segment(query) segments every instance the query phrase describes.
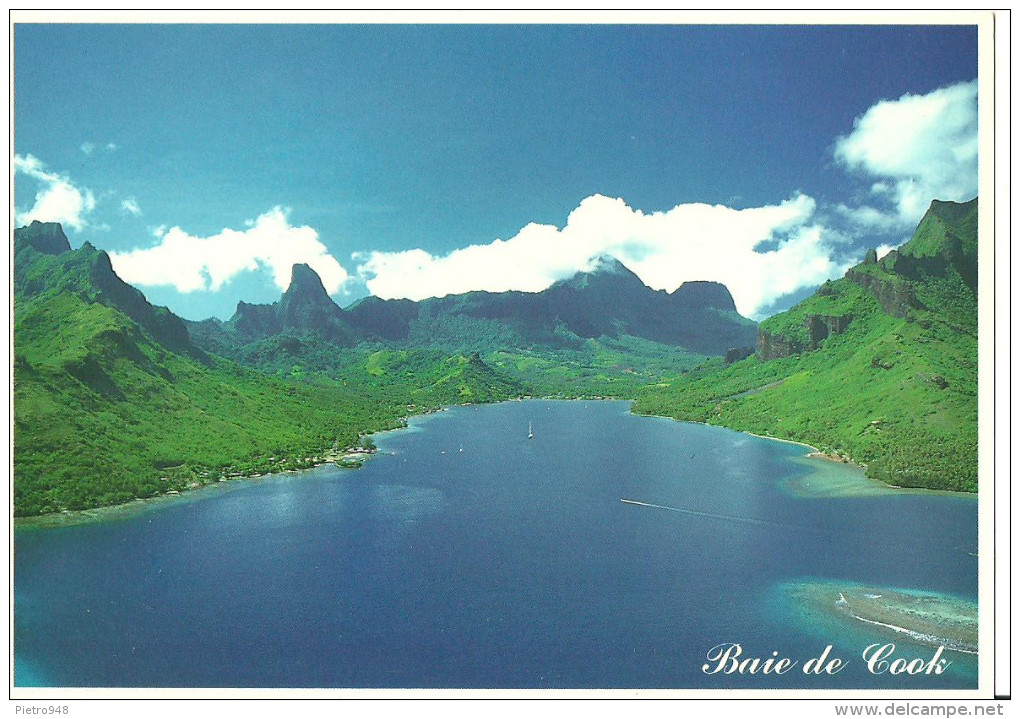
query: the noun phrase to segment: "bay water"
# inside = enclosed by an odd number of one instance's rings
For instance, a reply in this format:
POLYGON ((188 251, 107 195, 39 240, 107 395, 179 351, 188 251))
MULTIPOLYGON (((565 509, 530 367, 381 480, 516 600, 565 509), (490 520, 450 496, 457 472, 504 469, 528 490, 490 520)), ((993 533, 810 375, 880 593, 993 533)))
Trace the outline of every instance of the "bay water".
POLYGON ((704 425, 633 416, 626 402, 532 400, 452 409, 412 420, 408 429, 376 436, 380 452, 357 471, 329 466, 264 478, 228 482, 109 520, 54 527, 21 526, 15 531, 14 650, 15 686, 193 687, 702 688, 975 688, 978 658, 954 652, 948 673, 917 676, 871 674, 860 655, 873 642, 896 641, 898 657, 931 657, 934 648, 883 635, 863 623, 818 622, 807 608, 795 606, 781 587, 803 582, 843 581, 977 598, 977 503, 974 497, 931 493, 882 493, 866 496, 815 498, 790 491, 789 483, 812 472, 860 472, 853 468, 802 460, 807 448, 704 425), (837 675, 705 673, 706 653, 721 643, 739 643, 745 657, 785 656, 803 663, 829 646, 848 666, 837 675))

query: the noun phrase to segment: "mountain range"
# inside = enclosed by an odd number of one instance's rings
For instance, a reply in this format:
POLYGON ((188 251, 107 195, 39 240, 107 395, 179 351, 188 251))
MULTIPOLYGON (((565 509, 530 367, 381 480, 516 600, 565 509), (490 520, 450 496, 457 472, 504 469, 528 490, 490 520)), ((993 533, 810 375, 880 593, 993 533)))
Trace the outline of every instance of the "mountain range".
MULTIPOLYGON (((406 415, 453 403, 494 401, 555 388, 568 396, 593 391, 620 396, 648 379, 631 366, 643 362, 650 377, 698 363, 703 355, 626 335, 636 314, 597 318, 583 326, 582 307, 610 309, 616 301, 653 297, 664 307, 678 298, 651 291, 619 264, 608 264, 539 295, 482 293, 423 302, 367 300, 343 311, 328 296, 318 276, 305 265, 295 265, 289 290, 273 305, 240 304, 231 321, 188 322, 146 300, 142 293, 117 277, 107 254, 87 243, 74 250, 59 224, 35 222, 14 231, 14 399, 15 511, 18 516, 81 509, 176 491, 234 476, 308 466, 358 442, 363 433, 398 426, 406 415), (565 316, 575 329, 589 336, 604 327, 615 337, 583 337, 550 312, 555 295, 574 301, 565 316), (434 331, 438 325, 466 330, 454 342, 434 331), (511 341, 524 338, 547 348, 518 351, 511 341), (480 353, 497 341, 501 348, 484 359, 480 353)), ((693 319, 674 319, 674 326, 688 332, 699 320, 714 328, 743 328, 742 342, 753 333, 753 324, 735 314, 728 291, 721 287, 691 306, 693 319)))
POLYGON ((197 344, 227 356, 243 356, 243 347, 284 334, 316 337, 342 348, 368 342, 482 353, 501 347, 525 347, 537 344, 555 348, 578 347, 590 338, 631 336, 707 355, 724 355, 728 349, 754 344, 756 323, 739 315, 727 287, 714 282, 687 282, 672 293, 652 290, 618 260, 607 256, 596 258, 591 269, 559 282, 540 292, 473 292, 419 301, 368 297, 343 310, 327 294, 318 275, 306 264, 294 265, 290 286, 278 302, 267 306, 240 302, 233 317, 225 323, 214 319, 188 325, 197 344))
POLYGON ((598 258, 589 269, 539 292, 475 292, 419 301, 366 298, 345 309, 335 305, 312 268, 296 264, 288 290, 273 305, 240 304, 230 321, 188 322, 157 306, 115 274, 108 255, 87 243, 74 250, 58 224, 36 222, 14 231, 14 511, 19 516, 82 509, 163 494, 237 476, 310 466, 360 443, 364 433, 400 426, 405 416, 454 403, 492 401, 528 395, 633 397, 636 411, 718 424, 808 442, 833 455, 867 465, 868 473, 891 484, 975 491, 977 481, 977 200, 967 203, 933 202, 910 241, 881 259, 872 251, 844 277, 824 284, 813 296, 759 326, 737 314, 728 288, 713 282, 687 282, 672 293, 650 289, 615 258, 598 258))

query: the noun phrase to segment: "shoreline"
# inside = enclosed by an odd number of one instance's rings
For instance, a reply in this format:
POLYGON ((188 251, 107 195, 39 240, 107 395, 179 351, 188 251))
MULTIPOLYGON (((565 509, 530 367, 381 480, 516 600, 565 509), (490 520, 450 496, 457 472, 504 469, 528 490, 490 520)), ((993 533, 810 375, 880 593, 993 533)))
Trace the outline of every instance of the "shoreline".
MULTIPOLYGON (((859 621, 891 630, 896 633, 906 634, 916 641, 926 644, 930 644, 936 646, 944 646, 948 649, 959 652, 976 656, 978 653, 977 649, 964 648, 936 635, 925 634, 903 627, 888 623, 866 618, 854 613, 852 609, 847 609, 847 613, 853 618, 859 621)), ((844 596, 840 593, 841 600, 845 602, 844 596)))
MULTIPOLYGON (((312 462, 307 466, 274 470, 252 474, 240 474, 165 492, 151 497, 137 497, 125 502, 104 505, 77 510, 66 510, 38 515, 22 516, 11 516, 13 529, 24 529, 66 526, 111 520, 131 516, 164 503, 175 502, 195 497, 196 493, 215 488, 223 489, 232 486, 236 483, 303 472, 331 464, 340 469, 359 469, 363 462, 378 454, 378 450, 360 451, 355 448, 348 448, 341 452, 328 452, 318 461, 312 462), (346 460, 356 462, 355 464, 341 464, 346 460)), ((470 402, 426 408, 419 412, 398 417, 401 426, 361 433, 360 437, 374 437, 411 429, 411 420, 418 420, 459 407, 515 401, 634 401, 607 397, 537 397, 529 395, 490 402, 470 402)))
MULTIPOLYGON (((866 471, 868 465, 856 461, 847 455, 825 452, 814 446, 802 441, 787 439, 741 430, 734 430, 762 439, 771 440, 804 447, 810 451, 804 456, 809 459, 817 459, 866 471)), ((867 477, 871 481, 895 489, 909 489, 890 484, 880 480, 867 477)), ((709 425, 713 427, 722 425, 709 425)))
POLYGON ((795 445, 810 450, 805 454, 790 460, 796 463, 803 463, 816 468, 811 476, 791 478, 782 483, 782 487, 794 495, 805 499, 834 498, 851 498, 873 496, 881 494, 927 494, 941 496, 953 496, 977 498, 978 493, 952 490, 898 486, 866 475, 867 465, 844 456, 827 453, 803 441, 781 438, 706 422, 684 419, 663 415, 636 413, 632 412, 635 416, 655 418, 724 429, 760 439, 795 445), (824 467, 841 466, 861 473, 860 478, 853 481, 836 483, 824 476, 824 467), (811 479, 819 480, 827 486, 813 488, 811 479))
MULTIPOLYGON (((137 497, 125 502, 104 505, 77 510, 66 510, 44 514, 18 517, 12 515, 12 530, 69 526, 127 518, 166 503, 200 499, 199 492, 236 487, 240 484, 261 479, 305 472, 332 464, 339 469, 355 470, 360 468, 364 462, 379 454, 377 447, 369 450, 352 447, 339 452, 328 452, 307 466, 280 469, 257 473, 223 477, 219 479, 186 487, 180 490, 172 490, 150 497, 137 497)), ((419 420, 455 407, 481 403, 466 403, 461 405, 447 405, 426 409, 418 413, 400 417, 401 426, 362 433, 361 437, 376 437, 396 432, 410 430, 410 420, 419 420)))
POLYGON ((735 429, 724 425, 666 416, 661 414, 633 414, 638 417, 652 417, 691 424, 700 424, 707 427, 714 427, 752 436, 760 440, 766 440, 804 448, 810 451, 800 457, 790 458, 790 461, 800 464, 799 459, 816 469, 807 477, 793 477, 780 482, 782 489, 790 494, 803 499, 835 499, 869 497, 874 495, 918 492, 929 493, 942 493, 947 491, 935 490, 913 489, 886 483, 879 479, 874 479, 864 473, 866 466, 838 456, 830 455, 807 443, 761 434, 745 429, 735 429), (819 460, 826 465, 836 465, 861 472, 860 478, 856 478, 851 482, 835 482, 824 476, 820 464, 816 464, 819 460), (814 489, 809 481, 813 478, 818 479, 825 485, 818 489, 814 489))
MULTIPOLYGON (((251 474, 225 475, 219 479, 186 487, 180 490, 172 490, 150 497, 137 497, 125 502, 104 505, 77 510, 66 510, 44 514, 18 517, 12 515, 12 529, 24 529, 66 526, 124 518, 155 507, 161 504, 195 498, 202 490, 223 489, 235 486, 239 483, 303 472, 332 464, 337 468, 355 470, 378 453, 378 448, 367 450, 350 446, 342 451, 329 451, 306 466, 279 469, 251 474), (346 460, 353 463, 343 465, 346 460)), ((389 433, 409 430, 411 419, 419 419, 448 410, 451 406, 467 406, 463 405, 444 405, 400 417, 401 426, 361 433, 358 437, 367 438, 385 435, 389 433)))
MULTIPOLYGON (((139 497, 122 503, 105 505, 79 510, 70 510, 20 517, 12 516, 12 529, 71 525, 118 518, 117 515, 130 515, 159 504, 193 496, 197 492, 236 483, 306 471, 331 464, 341 469, 356 469, 378 452, 374 449, 370 451, 353 451, 359 448, 348 448, 341 453, 327 453, 324 458, 307 466, 250 474, 224 477, 178 490, 173 490, 150 497, 139 497), (345 465, 345 461, 356 462, 345 465)), ((704 422, 680 419, 669 416, 633 412, 634 399, 606 397, 567 397, 557 396, 537 397, 528 395, 491 402, 471 402, 426 409, 421 412, 400 417, 401 426, 364 433, 361 437, 372 437, 409 429, 411 420, 424 418, 457 407, 515 401, 622 401, 630 404, 628 411, 632 416, 661 419, 724 429, 762 439, 786 443, 811 450, 800 458, 813 464, 819 460, 825 463, 864 471, 866 466, 840 456, 828 454, 805 442, 775 437, 704 422)), ((807 478, 794 478, 783 483, 783 487, 797 496, 809 498, 827 498, 869 496, 880 493, 916 493, 976 497, 977 493, 921 488, 901 487, 862 475, 863 482, 857 482, 858 487, 832 486, 818 490, 808 489, 807 478)))
MULTIPOLYGON (((172 490, 150 497, 137 497, 125 502, 94 507, 78 510, 67 510, 39 515, 12 517, 13 529, 24 529, 76 525, 125 518, 167 503, 199 498, 200 492, 231 488, 246 482, 304 472, 330 465, 340 469, 355 470, 378 453, 378 449, 353 451, 349 448, 339 453, 326 453, 325 458, 302 467, 224 477, 216 480, 187 487, 182 490, 172 490)), ((405 429, 407 425, 363 435, 369 437, 405 429)))

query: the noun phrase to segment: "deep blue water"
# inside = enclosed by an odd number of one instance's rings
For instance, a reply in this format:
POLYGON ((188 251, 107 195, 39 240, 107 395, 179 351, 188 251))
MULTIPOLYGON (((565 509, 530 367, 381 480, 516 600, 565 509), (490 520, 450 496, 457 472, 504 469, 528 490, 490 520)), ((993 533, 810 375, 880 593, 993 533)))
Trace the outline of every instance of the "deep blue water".
MULTIPOLYGON (((124 519, 63 527, 18 529, 15 536, 15 685, 101 686, 376 687, 976 687, 975 661, 957 654, 952 673, 938 677, 878 678, 865 671, 858 652, 876 638, 856 626, 829 638, 800 611, 775 596, 779 583, 820 578, 977 596, 977 504, 974 498, 915 494, 846 499, 799 499, 782 489, 784 479, 809 470, 792 462, 805 448, 711 427, 629 415, 627 403, 530 401, 460 408, 412 421, 410 429, 377 437, 381 453, 356 471, 327 467, 258 480, 227 483, 124 519), (807 659, 831 643, 851 664, 836 677, 721 677, 702 674, 707 649, 722 642, 739 642, 749 654, 807 659), (691 511, 681 512, 624 504, 623 498, 691 511)), ((918 657, 932 650, 897 642, 918 657)))

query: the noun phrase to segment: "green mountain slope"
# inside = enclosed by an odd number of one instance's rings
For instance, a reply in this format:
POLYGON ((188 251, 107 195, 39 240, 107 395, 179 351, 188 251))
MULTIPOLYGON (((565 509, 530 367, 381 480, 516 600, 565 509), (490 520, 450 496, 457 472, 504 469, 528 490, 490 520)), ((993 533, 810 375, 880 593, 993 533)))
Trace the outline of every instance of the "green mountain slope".
POLYGON ((872 254, 843 278, 828 283, 796 307, 761 323, 756 355, 725 368, 718 360, 674 382, 644 391, 635 406, 636 411, 710 423, 806 442, 865 465, 869 475, 895 485, 977 491, 977 199, 965 204, 934 202, 906 245, 878 261, 872 254))
POLYGON ((16 325, 14 400, 15 414, 15 513, 25 515, 104 505, 157 494, 217 479, 223 474, 248 473, 302 466, 334 446, 353 446, 361 431, 391 426, 401 412, 397 406, 372 401, 337 386, 314 387, 276 380, 214 357, 203 363, 164 348, 119 311, 62 293, 25 302, 16 325))
POLYGON ((426 350, 376 350, 366 349, 352 357, 338 375, 348 386, 357 386, 373 396, 395 394, 417 408, 454 404, 491 402, 522 396, 526 391, 522 385, 488 366, 477 354, 469 356, 458 355, 448 356, 438 351, 426 350))
POLYGON ((16 299, 33 297, 42 293, 72 293, 89 302, 97 302, 117 309, 140 325, 152 336, 164 344, 185 351, 193 351, 184 322, 164 307, 155 307, 148 303, 141 292, 121 280, 114 272, 107 254, 99 251, 87 242, 78 251, 72 251, 60 225, 56 223, 41 223, 37 221, 27 227, 16 229, 14 239, 15 252, 14 285, 16 299))
POLYGON ((15 231, 14 475, 14 510, 18 516, 98 506, 159 494, 232 475, 309 465, 309 459, 335 447, 356 444, 360 432, 394 426, 405 409, 397 404, 371 399, 339 384, 314 386, 274 379, 202 352, 191 344, 183 322, 163 308, 155 308, 111 271, 108 256, 87 245, 72 251, 59 226, 35 224, 15 231))
POLYGON ((149 497, 235 476, 306 467, 338 449, 355 446, 363 433, 399 426, 408 413, 454 403, 492 401, 521 395, 521 386, 485 365, 478 356, 450 356, 433 350, 386 353, 341 348, 320 338, 322 333, 339 327, 338 311, 309 267, 297 266, 291 289, 271 310, 287 331, 249 345, 258 363, 275 369, 272 376, 204 351, 192 343, 186 323, 164 308, 154 307, 113 272, 108 256, 87 244, 73 251, 58 224, 35 224, 15 230, 14 510, 20 516, 93 507, 149 497), (316 357, 333 372, 316 371, 307 361, 316 357))

